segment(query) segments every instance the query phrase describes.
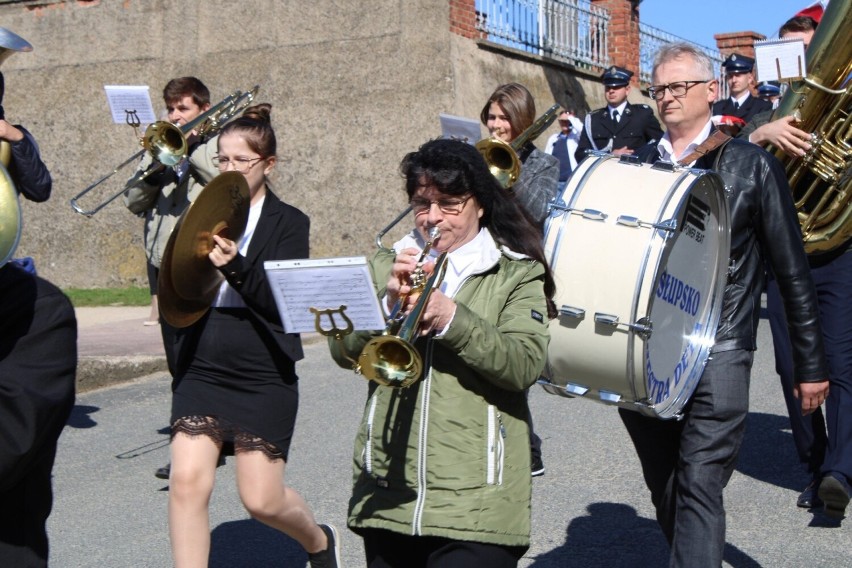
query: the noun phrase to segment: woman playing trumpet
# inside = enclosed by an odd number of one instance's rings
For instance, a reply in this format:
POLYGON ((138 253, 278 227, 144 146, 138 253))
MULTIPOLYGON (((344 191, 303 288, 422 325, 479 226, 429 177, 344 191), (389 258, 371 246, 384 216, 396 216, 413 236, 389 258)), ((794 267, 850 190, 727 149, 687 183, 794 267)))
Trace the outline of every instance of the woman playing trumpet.
MULTIPOLYGON (((376 287, 387 308, 403 297, 409 308, 419 295, 408 296, 411 277, 432 227, 441 231, 431 244, 434 254, 448 252, 444 281, 428 295, 421 320, 420 339, 414 342, 424 361, 423 378, 406 389, 393 389, 370 382, 369 398, 355 448, 355 482, 349 508, 349 527, 363 537, 368 566, 514 566, 529 546, 531 482, 525 389, 534 383, 545 363, 554 284, 542 250, 540 234, 512 194, 497 183, 477 149, 461 142, 443 139, 431 141, 404 158, 401 167, 407 194, 415 216, 415 231, 394 245, 398 253, 381 249, 371 261, 376 287)), ((371 334, 356 334, 331 343, 333 356, 341 366, 352 366, 371 334)))

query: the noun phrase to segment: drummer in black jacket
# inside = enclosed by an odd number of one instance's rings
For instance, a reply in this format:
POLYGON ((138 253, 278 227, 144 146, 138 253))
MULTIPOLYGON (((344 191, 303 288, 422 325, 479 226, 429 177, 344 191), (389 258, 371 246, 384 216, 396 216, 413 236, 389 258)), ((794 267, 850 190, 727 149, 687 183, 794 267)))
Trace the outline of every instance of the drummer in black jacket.
POLYGON ((752 95, 751 89, 754 83, 753 70, 755 61, 751 58, 733 52, 722 64, 730 94, 728 98, 716 102, 713 106, 713 115, 719 115, 734 116, 741 119, 747 124, 757 113, 772 110, 772 103, 761 99, 752 95))
POLYGON ((653 140, 659 140, 662 135, 662 129, 651 108, 645 104, 634 104, 626 101, 630 90, 630 80, 633 75, 632 71, 614 65, 603 72, 602 78, 607 106, 590 112, 586 115, 583 132, 574 156, 579 164, 590 150, 606 151, 615 155, 632 154, 634 150, 653 140))
POLYGON ((744 434, 748 405, 749 385, 766 268, 770 268, 776 276, 791 336, 796 394, 801 412, 812 413, 825 401, 829 385, 815 289, 802 243, 798 219, 785 173, 779 161, 755 144, 719 136, 712 126, 709 103, 716 98, 717 86, 710 58, 691 44, 673 43, 661 48, 655 57, 651 92, 667 130, 660 142, 637 151, 639 162, 664 161, 717 172, 724 183, 730 209, 730 261, 718 325, 709 361, 680 421, 652 419, 632 410, 619 409, 619 414, 635 446, 660 525, 671 546, 670 568, 717 568, 722 565, 726 525, 723 491, 733 473, 744 434))

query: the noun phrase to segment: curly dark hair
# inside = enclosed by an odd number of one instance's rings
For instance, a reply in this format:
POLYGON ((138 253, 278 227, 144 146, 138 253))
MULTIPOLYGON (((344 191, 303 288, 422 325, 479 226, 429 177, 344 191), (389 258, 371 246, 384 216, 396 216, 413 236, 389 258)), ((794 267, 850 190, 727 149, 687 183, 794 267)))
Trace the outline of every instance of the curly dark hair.
POLYGON ((473 146, 457 140, 437 139, 426 143, 417 150, 406 155, 401 162, 400 171, 405 180, 405 188, 410 200, 419 188, 432 185, 444 194, 458 196, 472 194, 483 210, 479 226, 487 228, 497 243, 540 262, 545 268, 544 289, 548 305, 548 314, 552 319, 557 314, 552 299, 555 293, 555 283, 544 253, 541 233, 536 224, 511 192, 498 183, 489 170, 484 158, 473 146))

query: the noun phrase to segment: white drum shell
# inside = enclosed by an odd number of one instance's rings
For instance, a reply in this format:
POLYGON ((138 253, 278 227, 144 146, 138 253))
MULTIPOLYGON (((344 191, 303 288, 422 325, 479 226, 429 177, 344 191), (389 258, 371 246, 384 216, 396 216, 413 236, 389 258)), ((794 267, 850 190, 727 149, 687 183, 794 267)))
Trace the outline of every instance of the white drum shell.
POLYGON ((647 164, 626 163, 612 156, 593 156, 579 164, 563 194, 564 208, 554 207, 545 235, 545 249, 558 287, 555 302, 562 315, 550 323, 551 339, 546 374, 547 391, 572 396, 582 395, 662 418, 677 417, 697 384, 712 345, 720 315, 730 244, 727 203, 720 177, 705 171, 682 169, 676 171, 656 169, 647 164))

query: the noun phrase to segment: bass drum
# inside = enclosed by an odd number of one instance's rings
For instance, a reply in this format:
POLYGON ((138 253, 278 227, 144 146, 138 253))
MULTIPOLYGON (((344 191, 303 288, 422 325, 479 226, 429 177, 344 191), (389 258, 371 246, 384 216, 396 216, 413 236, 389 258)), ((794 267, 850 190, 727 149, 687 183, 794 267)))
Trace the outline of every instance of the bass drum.
POLYGON ((542 385, 549 393, 572 397, 581 396, 616 405, 662 419, 679 418, 702 373, 712 346, 721 314, 730 245, 729 215, 721 177, 709 171, 673 167, 667 164, 639 164, 608 155, 587 158, 578 167, 552 211, 545 231, 545 251, 558 286, 555 300, 560 316, 550 323, 551 341, 542 385))

